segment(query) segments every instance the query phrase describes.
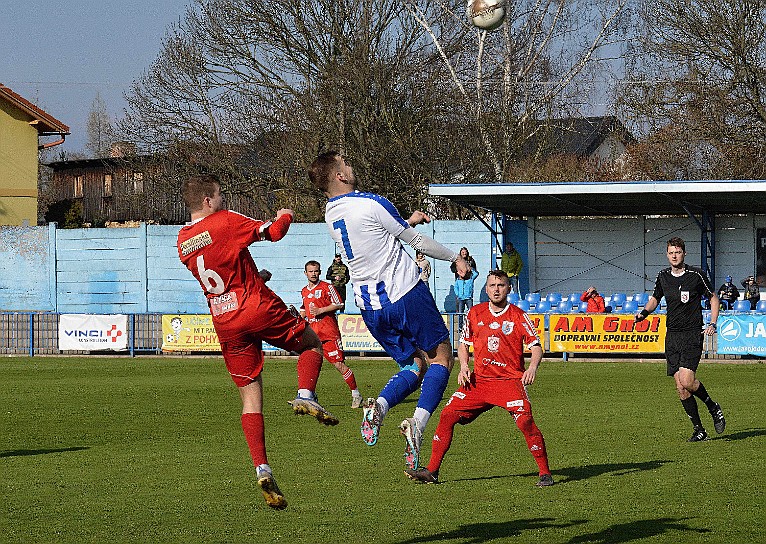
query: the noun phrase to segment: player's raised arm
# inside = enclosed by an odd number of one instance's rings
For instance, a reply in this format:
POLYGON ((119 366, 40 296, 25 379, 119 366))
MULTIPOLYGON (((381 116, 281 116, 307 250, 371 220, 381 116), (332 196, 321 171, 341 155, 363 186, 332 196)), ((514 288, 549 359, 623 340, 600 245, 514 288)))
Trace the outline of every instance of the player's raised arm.
POLYGON ((431 222, 431 218, 426 214, 422 211, 416 210, 406 222, 412 227, 422 224, 431 222))
POLYGON ((264 238, 273 242, 279 241, 281 239, 286 235, 294 217, 294 212, 289 209, 280 209, 276 214, 276 218, 269 223, 264 227, 263 234, 264 238))
POLYGON ((403 229, 396 237, 405 243, 429 257, 455 263, 460 277, 464 278, 470 275, 471 268, 469 264, 457 253, 451 250, 429 237, 419 232, 412 227, 403 229))

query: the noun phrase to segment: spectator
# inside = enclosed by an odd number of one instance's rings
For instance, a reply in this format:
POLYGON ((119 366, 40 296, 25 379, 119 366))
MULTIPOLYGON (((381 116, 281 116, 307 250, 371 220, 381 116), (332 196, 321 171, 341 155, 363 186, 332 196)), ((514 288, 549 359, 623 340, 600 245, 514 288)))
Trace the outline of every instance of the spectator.
POLYGON ((346 297, 346 286, 350 279, 349 268, 343 263, 341 254, 337 253, 335 256, 333 261, 327 270, 326 279, 332 283, 339 295, 344 304, 345 303, 346 297))
POLYGON ((465 279, 459 278, 455 280, 454 288, 456 299, 456 312, 460 314, 459 321, 459 328, 462 329, 463 321, 463 314, 466 314, 473 305, 473 295, 475 279, 478 277, 478 272, 472 268, 469 277, 465 279))
POLYGON ((739 291, 736 286, 732 282, 732 277, 728 274, 725 279, 725 283, 721 285, 718 291, 718 296, 724 310, 728 310, 732 308, 735 302, 739 297, 739 291))
POLYGON ((418 266, 419 274, 420 279, 427 284, 429 283, 429 279, 431 274, 431 264, 421 251, 417 251, 415 261, 418 266))
POLYGON ((741 284, 745 289, 743 299, 749 301, 751 306, 751 310, 755 310, 757 304, 760 298, 759 282, 754 279, 756 278, 752 275, 742 280, 741 284))
MULTIPOLYGON (((477 270, 476 262, 472 256, 471 257, 468 250, 466 247, 462 247, 459 253, 462 258, 467 262, 473 270, 477 270)), ((450 267, 451 271, 455 274, 455 280, 460 279, 456 266, 456 263, 453 262, 450 267)))
POLYGON ((592 313, 603 313, 606 311, 604 299, 592 285, 581 295, 580 300, 583 302, 587 302, 587 312, 592 313))
POLYGON ((509 276, 512 292, 519 293, 519 276, 523 266, 523 262, 521 257, 517 250, 514 247, 510 242, 506 244, 506 248, 502 255, 501 262, 501 269, 509 276))

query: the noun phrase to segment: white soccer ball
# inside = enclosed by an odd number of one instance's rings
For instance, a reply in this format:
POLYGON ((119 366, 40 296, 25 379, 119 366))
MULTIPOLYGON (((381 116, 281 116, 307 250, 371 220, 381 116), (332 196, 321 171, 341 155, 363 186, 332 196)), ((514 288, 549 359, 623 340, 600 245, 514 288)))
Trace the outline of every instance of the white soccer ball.
POLYGON ((467 14, 473 25, 483 30, 491 31, 500 27, 505 17, 505 7, 504 9, 505 0, 468 0, 467 7, 467 14))

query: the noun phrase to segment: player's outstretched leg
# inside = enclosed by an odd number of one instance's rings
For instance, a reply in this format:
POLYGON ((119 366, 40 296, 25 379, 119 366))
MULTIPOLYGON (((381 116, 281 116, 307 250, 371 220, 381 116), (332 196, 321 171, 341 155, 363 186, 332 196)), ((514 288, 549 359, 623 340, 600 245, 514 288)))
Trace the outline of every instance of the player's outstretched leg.
POLYGON ((280 490, 272 473, 271 469, 268 464, 264 464, 257 467, 257 480, 265 500, 269 507, 279 510, 281 510, 287 507, 287 502, 280 490))

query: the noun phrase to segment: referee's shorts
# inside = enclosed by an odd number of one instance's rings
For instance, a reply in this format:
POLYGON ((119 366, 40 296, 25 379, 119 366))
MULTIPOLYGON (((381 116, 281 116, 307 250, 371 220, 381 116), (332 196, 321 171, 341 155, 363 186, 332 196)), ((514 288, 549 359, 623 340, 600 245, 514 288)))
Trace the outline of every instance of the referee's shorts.
POLYGON ((676 331, 667 331, 665 341, 665 354, 667 362, 667 376, 673 376, 682 367, 696 372, 698 366, 702 355, 704 338, 701 330, 695 329, 696 330, 676 331))

